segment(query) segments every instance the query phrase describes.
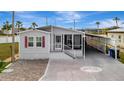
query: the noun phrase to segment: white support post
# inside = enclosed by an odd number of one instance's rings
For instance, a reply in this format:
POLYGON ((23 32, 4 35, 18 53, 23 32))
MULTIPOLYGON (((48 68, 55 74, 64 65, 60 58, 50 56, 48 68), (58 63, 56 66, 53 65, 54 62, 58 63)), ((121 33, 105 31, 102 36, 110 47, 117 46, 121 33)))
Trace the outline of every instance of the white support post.
POLYGON ((115 46, 115 60, 117 60, 117 43, 116 38, 114 42, 115 42, 114 46, 115 44, 114 48, 115 46))
POLYGON ((105 46, 104 50, 106 56, 107 47, 106 49, 107 45, 107 41, 105 37, 105 43, 104 41, 105 45, 104 48, 105 46))
POLYGON ((83 44, 84 42, 83 49, 83 56, 85 61, 85 31, 83 37, 84 39, 83 44))
POLYGON ((84 58, 84 35, 85 34, 81 35, 81 46, 82 54, 82 58, 84 58))
POLYGON ((76 51, 74 49, 74 34, 72 34, 72 50, 74 53, 74 57, 76 57, 76 52, 75 54, 76 51))
POLYGON ((53 30, 53 26, 51 26, 51 48, 50 46, 52 52, 55 48, 54 40, 55 38, 53 32, 54 34, 53 30))
POLYGON ((74 50, 74 35, 72 33, 72 50, 74 50))
POLYGON ((63 39, 62 37, 63 41, 63 50, 64 52, 64 47, 65 47, 64 43, 65 39, 64 41, 65 34, 63 34, 63 39))

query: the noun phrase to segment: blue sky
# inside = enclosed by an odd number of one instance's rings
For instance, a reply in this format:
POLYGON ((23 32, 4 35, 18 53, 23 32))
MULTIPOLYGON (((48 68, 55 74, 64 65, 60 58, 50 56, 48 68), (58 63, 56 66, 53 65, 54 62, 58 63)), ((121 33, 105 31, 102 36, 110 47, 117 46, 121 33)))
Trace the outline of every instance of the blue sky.
MULTIPOLYGON (((40 28, 40 26, 44 26, 46 25, 45 20, 46 16, 48 19, 48 24, 51 25, 55 25, 55 22, 57 26, 63 26, 69 28, 73 28, 73 23, 75 18, 76 23, 76 28, 96 28, 95 22, 98 21, 101 23, 100 26, 101 28, 113 26, 115 25, 115 23, 112 19, 115 17, 119 17, 120 18, 119 25, 122 27, 124 27, 124 24, 122 24, 124 21, 124 12, 122 11, 16 11, 15 14, 15 21, 16 21, 20 20, 19 21, 23 22, 23 26, 26 27, 30 27, 32 22, 36 22, 40 28)), ((0 13, 0 25, 2 25, 7 19, 11 24, 11 19, 12 13, 10 12, 5 11, 5 12, 3 11, 1 12, 0 13)))

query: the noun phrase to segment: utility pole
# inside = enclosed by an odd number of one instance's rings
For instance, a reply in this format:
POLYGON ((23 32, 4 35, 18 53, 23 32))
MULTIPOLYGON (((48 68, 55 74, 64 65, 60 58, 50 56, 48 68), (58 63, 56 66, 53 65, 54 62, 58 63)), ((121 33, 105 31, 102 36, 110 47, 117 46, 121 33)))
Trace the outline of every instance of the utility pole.
POLYGON ((14 30, 15 30, 14 27, 14 11, 12 11, 12 62, 15 62, 15 36, 14 33, 15 35, 14 30))
POLYGON ((100 33, 99 29, 99 25, 97 26, 98 28, 97 32, 98 30, 98 34, 100 34, 99 31, 100 33))
POLYGON ((74 31, 75 29, 75 18, 74 20, 74 31))
POLYGON ((55 27, 56 25, 56 18, 55 20, 55 27))
POLYGON ((48 18, 46 16, 46 26, 48 26, 48 18))

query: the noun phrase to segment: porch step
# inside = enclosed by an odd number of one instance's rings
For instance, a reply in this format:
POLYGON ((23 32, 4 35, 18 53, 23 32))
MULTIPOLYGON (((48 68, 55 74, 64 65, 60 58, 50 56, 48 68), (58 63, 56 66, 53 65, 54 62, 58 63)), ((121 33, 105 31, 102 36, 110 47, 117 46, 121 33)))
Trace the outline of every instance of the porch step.
POLYGON ((66 60, 67 59, 71 59, 72 61, 73 58, 63 52, 51 52, 50 55, 50 59, 65 59, 66 60))

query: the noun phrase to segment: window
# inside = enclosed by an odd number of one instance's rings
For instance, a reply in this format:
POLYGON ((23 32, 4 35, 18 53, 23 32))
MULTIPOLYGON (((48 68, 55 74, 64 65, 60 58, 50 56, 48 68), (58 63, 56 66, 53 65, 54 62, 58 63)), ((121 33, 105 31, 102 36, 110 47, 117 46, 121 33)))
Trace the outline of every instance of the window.
POLYGON ((34 38, 33 37, 29 37, 28 39, 28 43, 29 47, 33 47, 34 45, 33 41, 34 43, 34 38))
POLYGON ((118 38, 121 39, 121 35, 119 35, 118 38))
POLYGON ((121 35, 119 35, 118 38, 119 42, 121 42, 121 35))
POLYGON ((72 48, 72 35, 67 35, 67 45, 72 48))
POLYGON ((37 47, 41 47, 41 37, 36 37, 36 45, 37 47))

